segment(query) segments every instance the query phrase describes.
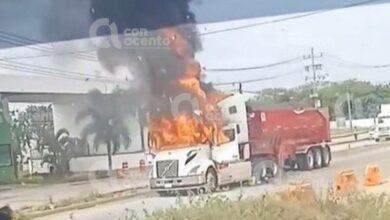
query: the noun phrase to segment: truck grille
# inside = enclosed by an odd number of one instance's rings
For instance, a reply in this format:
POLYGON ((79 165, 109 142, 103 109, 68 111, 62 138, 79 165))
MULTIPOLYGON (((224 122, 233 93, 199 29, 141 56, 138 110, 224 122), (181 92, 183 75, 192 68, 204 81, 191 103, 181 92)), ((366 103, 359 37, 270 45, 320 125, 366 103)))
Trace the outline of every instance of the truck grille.
POLYGON ((178 175, 178 160, 167 160, 163 161, 158 161, 156 162, 157 168, 157 174, 158 178, 170 178, 177 177, 178 175))

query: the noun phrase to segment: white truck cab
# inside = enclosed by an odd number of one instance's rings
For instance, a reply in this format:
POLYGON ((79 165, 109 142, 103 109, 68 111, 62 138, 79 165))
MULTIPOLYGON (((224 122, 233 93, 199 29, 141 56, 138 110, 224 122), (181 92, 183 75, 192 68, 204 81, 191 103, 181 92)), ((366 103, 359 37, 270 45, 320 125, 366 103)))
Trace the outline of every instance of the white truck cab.
POLYGON ((214 145, 201 145, 175 149, 158 152, 154 157, 152 163, 152 169, 150 179, 150 188, 159 191, 185 190, 194 188, 214 191, 217 186, 224 185, 245 180, 251 179, 251 161, 240 158, 239 145, 237 139, 236 125, 233 124, 226 127, 224 131, 229 140, 223 143, 219 143, 214 145))
POLYGON ((229 123, 222 130, 229 139, 221 144, 217 139, 213 144, 207 145, 187 146, 175 149, 161 151, 156 153, 152 161, 152 169, 150 177, 150 185, 151 189, 161 192, 191 189, 195 188, 200 189, 213 191, 219 186, 241 181, 248 180, 251 178, 251 163, 249 159, 249 143, 244 146, 248 139, 248 130, 246 122, 246 114, 245 101, 237 94, 225 99, 219 103, 223 116, 229 123))

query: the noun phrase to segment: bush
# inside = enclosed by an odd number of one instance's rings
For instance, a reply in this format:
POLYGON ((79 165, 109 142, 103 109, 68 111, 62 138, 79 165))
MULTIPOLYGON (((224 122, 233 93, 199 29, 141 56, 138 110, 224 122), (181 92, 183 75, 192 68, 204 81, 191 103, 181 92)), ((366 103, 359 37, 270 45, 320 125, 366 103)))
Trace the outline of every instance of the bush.
POLYGON ((233 220, 240 219, 295 219, 299 220, 312 219, 322 219, 326 220, 331 219, 343 220, 356 219, 367 219, 371 220, 378 219, 389 219, 390 215, 390 203, 386 195, 374 195, 358 194, 341 201, 336 201, 328 199, 320 200, 311 203, 301 202, 285 201, 276 196, 265 196, 261 198, 253 199, 249 199, 238 201, 232 201, 224 197, 209 197, 206 199, 200 199, 187 205, 181 205, 177 208, 156 212, 146 216, 146 219, 150 220, 193 219, 197 220, 210 219, 229 219, 233 220))

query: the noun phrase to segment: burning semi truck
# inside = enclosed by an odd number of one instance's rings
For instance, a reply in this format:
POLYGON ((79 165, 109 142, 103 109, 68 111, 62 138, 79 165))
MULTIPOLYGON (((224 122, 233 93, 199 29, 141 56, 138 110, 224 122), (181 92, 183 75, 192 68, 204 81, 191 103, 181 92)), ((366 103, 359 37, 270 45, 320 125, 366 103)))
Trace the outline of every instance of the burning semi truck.
MULTIPOLYGON (((275 177, 281 168, 286 169, 310 170, 328 166, 331 160, 331 152, 329 147, 330 137, 329 115, 326 109, 288 109, 270 110, 252 109, 247 104, 242 94, 231 94, 218 101, 217 105, 224 125, 211 128, 211 139, 205 139, 203 143, 193 144, 171 144, 160 140, 156 140, 156 136, 165 137, 152 129, 149 138, 149 144, 152 151, 152 169, 150 177, 150 185, 152 189, 162 193, 174 190, 198 189, 214 191, 217 187, 243 181, 256 180, 257 183, 266 181, 270 178, 275 177)), ((183 121, 189 133, 197 131, 197 124, 190 125, 183 115, 183 121)), ((162 127, 164 131, 169 133, 172 125, 168 123, 162 127)), ((175 126, 181 125, 177 120, 175 126)))
MULTIPOLYGON (((107 10, 106 5, 94 5, 96 18, 110 18, 110 22, 120 24, 117 32, 121 33, 130 28, 146 28, 146 33, 142 38, 163 39, 163 44, 154 47, 119 49, 115 47, 99 49, 97 53, 99 61, 112 74, 121 74, 124 69, 119 67, 127 66, 132 76, 131 88, 141 91, 139 105, 145 114, 142 124, 148 124, 148 140, 151 152, 153 167, 150 178, 150 187, 160 192, 190 188, 215 189, 219 186, 255 178, 259 182, 277 174, 280 166, 308 170, 328 165, 331 158, 329 148, 327 144, 330 140, 328 118, 326 113, 311 109, 295 111, 291 110, 266 111, 258 110, 250 111, 240 94, 226 95, 215 90, 212 85, 201 81, 204 76, 201 65, 196 59, 196 53, 202 50, 200 34, 197 29, 195 15, 190 10, 189 1, 166 1, 162 3, 145 1, 137 1, 121 5, 126 8, 126 15, 118 16, 117 10, 107 10), (191 106, 177 104, 183 97, 189 95, 191 106), (138 11, 148 11, 149 13, 141 15, 138 11)), ((108 38, 110 43, 113 38, 108 38)))

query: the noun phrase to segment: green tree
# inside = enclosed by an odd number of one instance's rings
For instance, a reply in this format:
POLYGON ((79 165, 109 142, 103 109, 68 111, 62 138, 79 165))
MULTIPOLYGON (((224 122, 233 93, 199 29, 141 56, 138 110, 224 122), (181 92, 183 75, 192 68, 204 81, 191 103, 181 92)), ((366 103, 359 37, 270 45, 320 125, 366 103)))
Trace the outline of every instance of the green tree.
MULTIPOLYGON (((375 117, 378 113, 380 104, 385 103, 390 103, 390 85, 388 84, 374 85, 369 82, 352 79, 340 82, 328 82, 322 85, 318 93, 323 107, 328 107, 330 112, 331 119, 334 120, 336 117, 348 115, 348 104, 346 99, 348 91, 351 95, 352 101, 351 99, 352 114, 353 118, 360 118, 375 117), (336 108, 341 109, 341 115, 336 115, 336 108), (340 97, 342 102, 340 104, 340 97)), ((312 100, 308 97, 312 93, 310 85, 303 85, 298 87, 289 89, 281 88, 270 88, 262 90, 259 96, 255 97, 254 103, 260 107, 273 107, 277 108, 296 107, 312 107, 313 105, 312 100)))

